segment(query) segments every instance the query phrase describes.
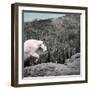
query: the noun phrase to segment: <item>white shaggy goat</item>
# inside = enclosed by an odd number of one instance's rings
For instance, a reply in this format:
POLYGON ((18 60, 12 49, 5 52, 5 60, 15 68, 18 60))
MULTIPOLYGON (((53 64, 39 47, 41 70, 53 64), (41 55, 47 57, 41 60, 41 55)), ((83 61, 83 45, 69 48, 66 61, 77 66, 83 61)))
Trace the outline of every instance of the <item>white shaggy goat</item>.
POLYGON ((40 40, 30 39, 24 42, 24 61, 27 61, 29 57, 30 58, 32 56, 36 58, 35 62, 37 62, 40 56, 40 54, 41 54, 46 51, 47 51, 47 47, 44 45, 43 41, 40 40))

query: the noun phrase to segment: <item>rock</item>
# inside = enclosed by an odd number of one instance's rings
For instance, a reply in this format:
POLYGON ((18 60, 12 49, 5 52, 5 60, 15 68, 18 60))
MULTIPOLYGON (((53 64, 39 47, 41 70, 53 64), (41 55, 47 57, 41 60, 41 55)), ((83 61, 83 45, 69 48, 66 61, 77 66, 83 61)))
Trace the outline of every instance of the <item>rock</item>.
POLYGON ((80 74, 80 53, 78 53, 72 56, 71 57, 71 58, 66 60, 65 65, 73 71, 73 75, 74 73, 77 74, 75 73, 80 74))
POLYGON ((76 59, 76 63, 78 59, 80 62, 80 53, 76 53, 76 54, 71 56, 71 58, 65 60, 65 65, 69 64, 67 63, 73 63, 76 59))
POLYGON ((34 65, 36 66, 25 67, 24 70, 24 77, 38 77, 51 76, 57 76, 70 75, 75 75, 80 74, 80 71, 78 69, 74 69, 71 67, 69 67, 69 65, 60 64, 52 63, 41 63, 43 64, 34 65))
POLYGON ((80 58, 80 53, 76 53, 76 54, 71 56, 71 59, 75 59, 80 58))

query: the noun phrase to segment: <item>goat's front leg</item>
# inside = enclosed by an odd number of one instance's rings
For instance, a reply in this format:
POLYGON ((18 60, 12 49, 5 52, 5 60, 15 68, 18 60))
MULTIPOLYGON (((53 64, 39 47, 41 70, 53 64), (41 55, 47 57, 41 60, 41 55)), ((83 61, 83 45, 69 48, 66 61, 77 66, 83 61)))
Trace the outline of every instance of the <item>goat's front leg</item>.
POLYGON ((33 53, 33 55, 31 56, 35 57, 36 57, 35 63, 36 62, 37 62, 39 58, 39 55, 37 53, 33 53))

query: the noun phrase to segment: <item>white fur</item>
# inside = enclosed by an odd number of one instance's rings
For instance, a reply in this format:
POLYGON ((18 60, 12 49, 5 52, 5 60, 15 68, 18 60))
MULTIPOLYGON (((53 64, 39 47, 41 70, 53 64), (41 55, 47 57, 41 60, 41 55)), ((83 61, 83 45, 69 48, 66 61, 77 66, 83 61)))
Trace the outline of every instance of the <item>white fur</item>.
POLYGON ((43 51, 41 53, 45 52, 47 49, 47 47, 42 43, 44 42, 40 40, 30 39, 24 42, 24 60, 28 60, 27 59, 31 57, 29 56, 32 56, 36 58, 36 61, 38 61, 40 55, 39 51, 38 53, 37 51, 39 47, 42 48, 43 51))

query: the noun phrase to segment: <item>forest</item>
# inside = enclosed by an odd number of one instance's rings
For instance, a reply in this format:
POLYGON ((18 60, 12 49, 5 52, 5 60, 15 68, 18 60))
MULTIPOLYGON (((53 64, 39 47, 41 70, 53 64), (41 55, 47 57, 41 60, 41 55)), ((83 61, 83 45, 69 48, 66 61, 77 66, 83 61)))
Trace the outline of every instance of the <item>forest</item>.
MULTIPOLYGON (((48 48, 48 52, 40 56, 40 58, 38 62, 38 64, 42 63, 46 63, 50 62, 64 64, 66 59, 71 58, 71 56, 77 53, 80 53, 80 15, 78 14, 66 14, 65 16, 56 18, 52 18, 43 20, 35 20, 31 22, 24 22, 24 41, 28 40, 29 39, 35 39, 44 41, 45 44, 48 48)), ((31 65, 36 63, 32 63, 31 61, 31 65)))

